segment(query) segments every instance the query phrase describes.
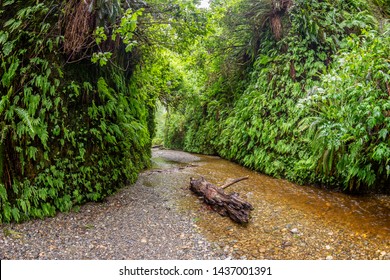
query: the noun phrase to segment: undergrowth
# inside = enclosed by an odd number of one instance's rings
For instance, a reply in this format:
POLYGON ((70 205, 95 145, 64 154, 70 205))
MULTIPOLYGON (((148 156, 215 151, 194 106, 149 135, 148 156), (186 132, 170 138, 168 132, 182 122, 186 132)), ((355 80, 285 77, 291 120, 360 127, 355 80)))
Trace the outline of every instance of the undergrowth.
POLYGON ((135 23, 137 14, 130 11, 123 13, 118 1, 2 1, 0 12, 1 16, 0 47, 1 75, 0 93, 0 222, 21 221, 55 215, 56 211, 68 211, 76 205, 89 201, 99 201, 125 184, 134 182, 140 170, 148 166, 151 146, 149 123, 153 123, 153 96, 140 92, 137 86, 137 78, 131 75, 134 67, 129 62, 137 63, 133 53, 134 43, 130 38, 136 27, 135 23), (112 25, 124 14, 128 20, 117 26, 112 25), (80 15, 85 19, 83 29, 70 25, 80 23, 80 15), (95 54, 105 54, 95 61, 91 61, 95 54), (82 15, 78 14, 76 9, 82 9, 82 15), (94 20, 96 16, 106 21, 94 20), (95 30, 100 30, 99 36, 95 30))
MULTIPOLYGON (((221 37, 230 40, 231 47, 221 44, 225 52, 222 56, 208 51, 215 64, 209 63, 208 82, 202 94, 194 94, 189 101, 166 126, 168 135, 166 145, 172 145, 170 139, 181 140, 181 147, 187 151, 220 155, 250 168, 277 177, 286 178, 294 182, 336 187, 346 191, 363 192, 368 190, 389 191, 389 118, 390 94, 389 35, 388 22, 382 18, 378 21, 375 3, 363 1, 271 1, 261 1, 243 0, 231 3, 240 7, 226 9, 224 16, 230 20, 217 19, 221 37), (234 20, 235 15, 239 20, 245 14, 249 18, 243 27, 234 20), (179 128, 177 120, 182 120, 179 128), (236 36, 245 32, 245 36, 236 36)), ((218 53, 218 46, 214 46, 218 53)))

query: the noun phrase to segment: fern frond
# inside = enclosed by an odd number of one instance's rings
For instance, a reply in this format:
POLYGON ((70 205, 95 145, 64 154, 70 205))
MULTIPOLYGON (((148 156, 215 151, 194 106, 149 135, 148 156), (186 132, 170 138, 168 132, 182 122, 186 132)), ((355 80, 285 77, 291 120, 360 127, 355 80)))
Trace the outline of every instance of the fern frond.
POLYGON ((2 114, 2 113, 5 109, 9 103, 9 98, 11 95, 13 91, 13 87, 11 86, 8 91, 7 95, 2 96, 1 100, 0 101, 0 114, 2 114))
POLYGON ((100 77, 97 84, 99 95, 103 100, 105 97, 109 99, 109 100, 116 101, 116 99, 112 94, 113 90, 108 86, 104 78, 100 77))
POLYGON ((29 115, 27 111, 23 109, 18 107, 19 108, 15 108, 15 111, 16 113, 22 121, 29 129, 31 133, 31 134, 35 134, 35 130, 33 126, 34 121, 29 115))
POLYGON ((10 127, 9 125, 5 125, 5 123, 1 123, 0 126, 0 144, 3 143, 3 142, 5 139, 8 131, 10 127))

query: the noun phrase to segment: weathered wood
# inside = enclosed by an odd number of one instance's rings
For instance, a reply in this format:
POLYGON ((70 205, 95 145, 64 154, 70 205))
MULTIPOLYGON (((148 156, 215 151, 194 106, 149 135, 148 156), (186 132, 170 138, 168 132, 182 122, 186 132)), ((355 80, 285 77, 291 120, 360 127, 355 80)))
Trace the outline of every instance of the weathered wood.
MULTIPOLYGON (((226 194, 223 189, 218 187, 213 184, 208 182, 202 177, 199 179, 190 178, 190 190, 198 195, 203 197, 204 202, 212 206, 213 210, 214 210, 223 216, 228 216, 234 221, 238 223, 248 223, 250 215, 250 211, 253 210, 253 206, 249 203, 239 197, 238 193, 226 194)), ((247 177, 242 177, 244 178, 239 178, 228 184, 223 185, 226 187, 243 180, 247 179, 247 177)))
POLYGON ((246 177, 242 177, 235 179, 231 182, 225 184, 220 187, 222 189, 224 189, 230 186, 243 180, 245 180, 249 178, 249 176, 244 176, 246 177))

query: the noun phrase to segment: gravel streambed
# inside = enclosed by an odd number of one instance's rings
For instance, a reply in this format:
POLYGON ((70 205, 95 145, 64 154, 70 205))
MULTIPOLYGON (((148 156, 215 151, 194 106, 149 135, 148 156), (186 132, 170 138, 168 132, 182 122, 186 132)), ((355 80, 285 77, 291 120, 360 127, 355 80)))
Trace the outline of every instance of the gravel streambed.
POLYGON ((80 207, 79 212, 61 213, 52 218, 31 221, 21 224, 0 224, 0 259, 141 259, 145 260, 218 259, 364 259, 390 260, 390 197, 375 200, 367 197, 368 203, 342 194, 332 193, 304 186, 297 186, 286 181, 270 178, 216 157, 192 155, 184 152, 165 150, 153 150, 152 168, 142 173, 135 184, 122 189, 102 203, 89 203, 80 207), (238 225, 214 212, 198 198, 189 191, 189 178, 202 176, 220 186, 226 179, 237 178, 246 175, 251 178, 228 188, 227 192, 237 192, 254 206, 249 224, 245 226, 238 225))
POLYGON ((61 213, 54 217, 26 222, 22 224, 6 224, 0 225, 0 259, 107 259, 165 259, 224 259, 232 257, 227 253, 219 250, 200 233, 192 216, 179 211, 175 208, 175 200, 178 196, 186 194, 177 193, 177 187, 187 181, 187 175, 178 173, 178 166, 185 168, 187 162, 193 162, 200 159, 189 154, 180 152, 167 152, 166 157, 167 161, 173 160, 182 164, 159 162, 155 163, 155 167, 162 167, 165 171, 160 169, 145 171, 135 185, 126 187, 115 194, 102 203, 89 203, 80 207, 79 212, 61 213))

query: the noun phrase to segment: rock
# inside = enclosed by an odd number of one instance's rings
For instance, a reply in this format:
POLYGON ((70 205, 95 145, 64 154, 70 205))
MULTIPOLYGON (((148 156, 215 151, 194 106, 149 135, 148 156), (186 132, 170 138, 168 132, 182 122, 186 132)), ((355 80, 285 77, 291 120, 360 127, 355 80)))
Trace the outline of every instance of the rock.
POLYGON ((289 231, 293 234, 298 234, 299 232, 300 231, 296 228, 294 228, 289 231))
POLYGON ((330 255, 326 257, 326 260, 333 260, 333 256, 330 255))

